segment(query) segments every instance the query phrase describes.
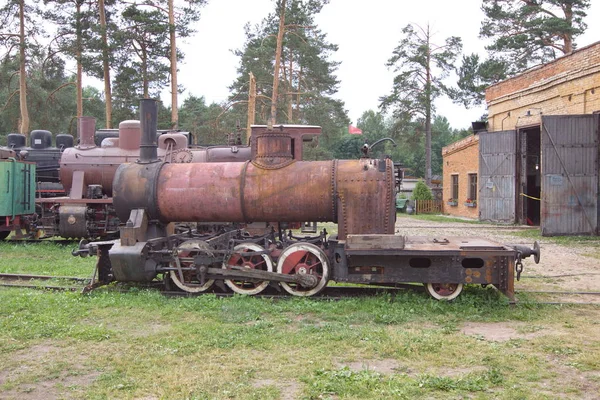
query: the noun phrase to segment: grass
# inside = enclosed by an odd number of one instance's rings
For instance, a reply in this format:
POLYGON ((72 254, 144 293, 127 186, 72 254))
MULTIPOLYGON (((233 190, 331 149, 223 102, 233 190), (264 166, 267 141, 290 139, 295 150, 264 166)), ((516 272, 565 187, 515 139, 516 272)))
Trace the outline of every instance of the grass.
POLYGON ((477 220, 464 218, 453 217, 437 214, 428 214, 410 215, 403 213, 397 213, 397 219, 409 218, 412 219, 427 221, 445 223, 453 222, 456 223, 478 224, 482 224, 484 223, 477 220))
MULTIPOLYGON (((223 299, 210 295, 193 298, 165 298, 155 291, 133 288, 121 293, 110 286, 86 295, 0 288, 0 398, 66 398, 269 399, 428 399, 467 398, 530 399, 581 398, 600 389, 600 309, 592 307, 526 306, 511 307, 493 289, 469 286, 454 303, 435 302, 421 293, 406 291, 398 294, 330 301, 294 298, 279 300, 235 296, 223 299), (492 337, 495 329, 514 329, 514 337, 505 341, 494 340, 487 334, 465 334, 461 331, 466 324, 487 328, 492 337)), ((70 257, 70 248, 54 244, 20 245, 0 243, 0 271, 79 276, 90 276, 95 260, 70 257)))
POLYGON ((83 259, 70 256, 70 251, 78 245, 75 243, 70 246, 65 246, 47 241, 39 243, 12 243, 0 241, 0 272, 5 273, 22 273, 42 275, 88 277, 92 274, 96 260, 92 258, 83 259))

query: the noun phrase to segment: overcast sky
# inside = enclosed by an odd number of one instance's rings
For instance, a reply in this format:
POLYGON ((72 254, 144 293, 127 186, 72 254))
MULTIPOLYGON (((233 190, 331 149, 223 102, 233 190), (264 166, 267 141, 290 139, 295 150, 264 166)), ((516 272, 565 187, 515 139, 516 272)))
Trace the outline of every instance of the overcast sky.
MULTIPOLYGON (((339 45, 339 50, 332 56, 333 60, 341 62, 336 75, 340 81, 337 97, 344 102, 350 118, 354 125, 365 110, 377 110, 379 97, 388 94, 391 89, 393 74, 385 65, 401 36, 401 29, 411 22, 424 27, 429 23, 434 34, 433 40, 442 43, 448 36, 460 36, 463 41, 463 51, 467 53, 478 52, 484 55, 484 43, 477 37, 484 14, 480 10, 481 0, 450 1, 446 0, 395 1, 387 0, 332 0, 316 18, 317 25, 327 36, 328 42, 339 45)), ((207 103, 225 101, 229 93, 227 88, 237 77, 238 58, 232 54, 231 50, 242 48, 245 39, 244 26, 247 22, 257 24, 274 9, 273 0, 209 0, 209 4, 203 8, 196 35, 177 45, 185 52, 185 60, 179 66, 178 82, 187 89, 180 98, 180 105, 189 94, 205 97, 207 103)), ((446 116, 453 128, 467 128, 485 112, 485 107, 467 110, 446 99, 436 101, 437 113, 446 116)), ((577 45, 581 47, 600 40, 600 29, 594 21, 600 21, 600 1, 593 0, 586 19, 588 30, 585 35, 577 39, 577 45)), ((170 97, 167 91, 162 97, 165 102, 170 104, 170 97)))

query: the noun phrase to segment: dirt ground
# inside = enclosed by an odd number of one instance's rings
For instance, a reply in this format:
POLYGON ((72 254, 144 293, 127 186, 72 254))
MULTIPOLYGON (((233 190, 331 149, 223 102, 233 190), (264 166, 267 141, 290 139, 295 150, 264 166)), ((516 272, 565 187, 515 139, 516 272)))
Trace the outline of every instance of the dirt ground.
MULTIPOLYGON (((519 282, 515 282, 515 288, 517 292, 517 300, 519 291, 531 291, 600 292, 600 251, 597 240, 590 243, 581 242, 570 246, 556 244, 551 238, 543 238, 539 241, 541 248, 541 256, 540 263, 536 265, 531 257, 523 261, 524 269, 519 282)), ((536 228, 513 226, 503 226, 454 222, 446 223, 419 220, 410 218, 398 218, 396 225, 396 233, 408 236, 425 236, 441 239, 452 236, 485 238, 504 244, 520 244, 532 246, 534 241, 515 236, 515 232, 536 228)), ((548 294, 538 293, 547 301, 557 301, 589 303, 600 304, 600 295, 588 295, 548 294)))

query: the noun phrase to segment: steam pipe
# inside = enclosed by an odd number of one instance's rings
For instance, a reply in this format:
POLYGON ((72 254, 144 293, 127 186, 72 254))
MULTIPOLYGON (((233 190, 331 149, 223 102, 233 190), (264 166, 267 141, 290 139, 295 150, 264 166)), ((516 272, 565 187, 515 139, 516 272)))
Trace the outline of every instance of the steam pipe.
POLYGON ((141 99, 140 104, 140 121, 142 134, 140 148, 140 156, 139 163, 146 164, 156 162, 158 161, 157 150, 157 102, 153 99, 141 99))
POLYGON ((371 145, 367 143, 364 144, 362 148, 363 156, 363 157, 367 158, 370 157, 370 153, 373 147, 374 147, 380 143, 386 141, 390 141, 393 143, 393 147, 397 147, 397 146, 396 142, 391 138, 387 137, 378 140, 371 145))
POLYGON ((380 143, 386 141, 390 141, 393 143, 393 147, 397 147, 397 145, 395 141, 391 138, 387 137, 386 138, 382 138, 373 143, 370 147, 371 149, 380 143))

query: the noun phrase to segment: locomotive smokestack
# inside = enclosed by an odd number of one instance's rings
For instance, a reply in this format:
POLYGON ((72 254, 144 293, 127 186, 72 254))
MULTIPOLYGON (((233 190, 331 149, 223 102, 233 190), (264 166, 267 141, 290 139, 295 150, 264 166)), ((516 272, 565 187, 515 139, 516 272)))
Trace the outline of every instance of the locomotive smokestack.
POLYGON ((96 119, 92 117, 83 116, 78 118, 77 125, 79 141, 79 148, 88 148, 95 147, 94 138, 95 133, 96 119))
POLYGON ((140 156, 139 163, 151 163, 158 160, 157 153, 157 101, 153 99, 142 99, 140 103, 140 116, 141 130, 142 134, 140 148, 140 156))

